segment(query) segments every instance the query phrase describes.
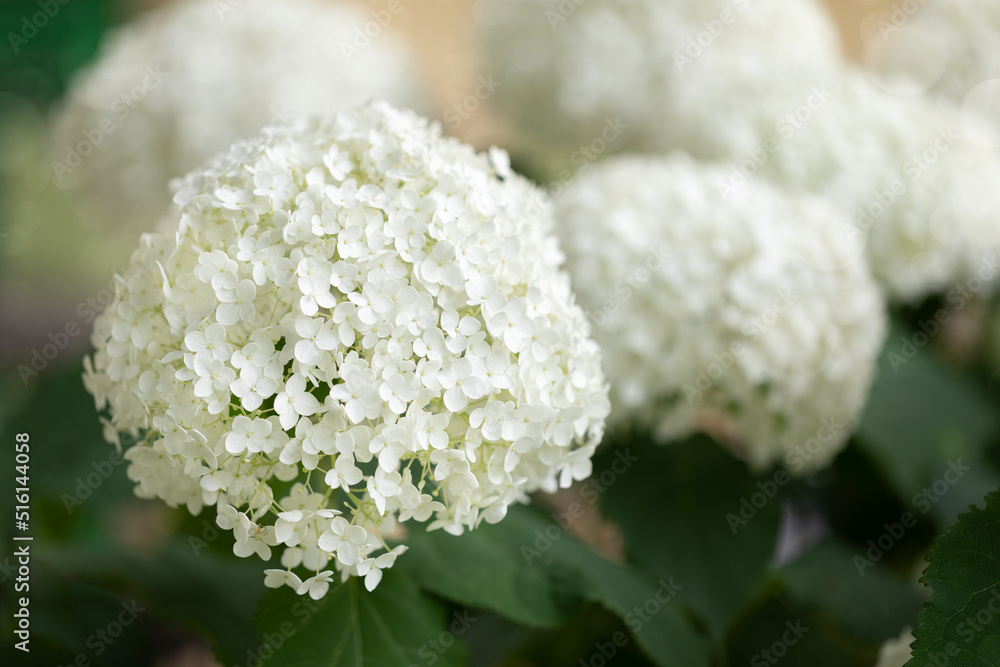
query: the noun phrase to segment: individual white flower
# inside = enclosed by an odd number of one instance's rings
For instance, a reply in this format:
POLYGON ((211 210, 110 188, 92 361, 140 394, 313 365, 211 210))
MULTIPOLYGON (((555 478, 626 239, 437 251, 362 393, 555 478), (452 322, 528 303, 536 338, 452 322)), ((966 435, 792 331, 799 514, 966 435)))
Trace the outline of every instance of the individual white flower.
POLYGON ((206 503, 218 507, 218 524, 235 532, 237 555, 268 557, 277 546, 284 571, 268 571, 266 583, 318 596, 328 589, 331 573, 363 577, 371 588, 403 549, 386 544, 401 521, 421 521, 456 534, 504 517, 508 504, 527 501, 528 492, 555 490, 589 474, 588 462, 601 438, 610 406, 597 348, 582 310, 575 305, 554 232, 551 204, 545 194, 512 172, 455 140, 441 138, 439 127, 381 102, 272 127, 184 179, 175 227, 143 237, 111 305, 95 322, 93 358, 86 363, 85 382, 115 432, 130 432, 142 440, 124 453, 138 494, 197 511, 206 503), (276 497, 277 482, 294 483, 286 496, 276 497))
POLYGON ((903 667, 912 657, 910 645, 913 641, 912 628, 906 627, 898 638, 887 640, 880 649, 877 662, 876 667, 903 667))
POLYGON ((302 584, 301 579, 295 574, 289 570, 269 569, 264 570, 265 575, 265 586, 272 588, 279 588, 286 585, 297 591, 302 584))
POLYGON ((252 522, 245 514, 241 514, 238 522, 234 528, 234 533, 236 540, 233 549, 234 554, 242 558, 255 554, 264 560, 269 560, 271 555, 271 547, 276 544, 273 532, 266 527, 252 522))
POLYGON ((486 44, 483 68, 504 84, 491 99, 523 135, 523 149, 545 169, 554 158, 574 163, 589 162, 605 152, 639 151, 656 153, 679 146, 699 157, 713 158, 757 147, 761 129, 776 122, 759 103, 762 96, 784 94, 784 106, 791 110, 806 97, 792 85, 771 93, 776 78, 799 83, 802 91, 826 80, 842 60, 837 32, 825 9, 815 0, 755 0, 751 2, 724 0, 635 0, 631 2, 604 0, 569 3, 559 0, 491 0, 481 2, 486 44))
POLYGON ((315 575, 301 582, 296 592, 301 595, 307 593, 312 599, 317 600, 325 596, 329 589, 330 584, 333 580, 334 571, 326 570, 315 575))
POLYGON ((347 520, 337 516, 332 522, 328 530, 319 537, 318 545, 326 552, 336 553, 338 561, 344 565, 349 566, 357 564, 362 556, 362 548, 366 544, 368 534, 363 527, 349 524, 347 520))
MULTIPOLYGON (((423 96, 415 84, 418 78, 408 47, 396 36, 385 32, 360 52, 353 42, 370 17, 351 3, 310 0, 243 0, 237 4, 203 0, 184 0, 147 13, 109 35, 94 62, 74 79, 53 124, 52 161, 56 185, 77 192, 92 224, 121 230, 150 231, 168 208, 172 195, 167 184, 238 140, 258 132, 264 125, 376 97, 407 107, 424 107, 423 96)), ((239 207, 241 198, 255 197, 267 203, 289 196, 291 181, 288 174, 264 168, 241 188, 218 193, 227 208, 239 207)), ((266 249, 261 249, 251 277, 260 285, 262 275, 284 271, 283 263, 273 264, 266 249)))
MULTIPOLYGON (((671 158, 619 158, 603 163, 578 176, 557 201, 557 215, 577 295, 595 325, 612 388, 612 423, 619 428, 635 423, 669 439, 697 430, 736 431, 735 443, 755 468, 781 461, 794 473, 814 470, 828 463, 844 442, 866 398, 885 327, 884 302, 855 244, 842 230, 850 219, 822 201, 787 195, 765 184, 749 183, 724 201, 716 186, 726 172, 679 156, 671 158)), ((578 475, 586 474, 590 463, 580 458, 578 475)))
POLYGON ((240 454, 246 451, 253 453, 264 451, 266 447, 268 437, 272 430, 272 423, 262 418, 251 419, 240 414, 233 420, 232 429, 227 436, 225 446, 227 451, 232 454, 240 454))
POLYGON ((365 586, 367 590, 371 591, 375 589, 382 578, 383 574, 383 570, 392 567, 397 557, 408 549, 405 545, 399 545, 393 549, 374 558, 370 558, 360 562, 357 567, 359 576, 365 576, 365 586))
POLYGON ((278 393, 274 402, 274 410, 278 414, 282 428, 286 430, 290 429, 299 421, 299 417, 315 415, 321 409, 321 405, 314 395, 307 390, 305 377, 301 375, 293 375, 288 381, 284 391, 278 393))

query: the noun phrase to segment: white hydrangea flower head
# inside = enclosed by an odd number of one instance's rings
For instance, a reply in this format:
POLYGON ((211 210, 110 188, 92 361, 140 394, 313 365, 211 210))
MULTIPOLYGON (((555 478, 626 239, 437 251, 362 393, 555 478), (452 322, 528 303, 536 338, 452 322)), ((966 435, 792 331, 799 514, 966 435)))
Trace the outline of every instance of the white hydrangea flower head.
POLYGON ((1000 44, 1000 7, 994 3, 977 0, 936 0, 930 2, 894 7, 889 11, 879 13, 868 35, 865 61, 876 80, 890 89, 918 92, 925 91, 944 96, 959 102, 978 85, 1000 78, 995 55, 1000 44))
MULTIPOLYGON (((938 100, 894 97, 879 90, 861 73, 850 70, 829 86, 829 101, 792 134, 777 137, 763 164, 746 162, 734 168, 726 181, 728 188, 737 187, 746 176, 763 176, 786 188, 798 189, 821 195, 853 212, 853 233, 864 241, 872 272, 895 300, 912 301, 980 276, 988 270, 1000 245, 1000 231, 996 211, 1000 209, 1000 154, 976 140, 969 139, 954 104, 938 100)), ((990 131, 979 125, 977 134, 990 131)))
POLYGON ((898 638, 887 640, 880 649, 877 662, 875 667, 902 667, 912 659, 912 652, 910 646, 914 639, 911 628, 907 627, 898 638))
POLYGON ((612 393, 611 427, 640 426, 667 440, 704 428, 728 434, 755 468, 781 462, 793 473, 806 473, 826 465, 844 443, 866 399, 885 329, 885 304, 856 243, 841 230, 849 221, 841 210, 816 199, 787 195, 763 183, 751 182, 724 201, 716 185, 728 173, 721 168, 699 164, 680 154, 665 158, 620 157, 586 169, 556 198, 557 219, 577 295, 595 326, 595 336, 602 345, 612 393))
POLYGON ((610 407, 599 354, 583 311, 576 305, 553 230, 552 205, 545 194, 511 171, 505 154, 495 149, 487 156, 440 134, 440 127, 383 103, 372 103, 268 128, 255 140, 237 143, 227 155, 183 177, 172 230, 144 235, 110 307, 96 322, 85 380, 100 409, 108 408, 112 430, 130 433, 141 441, 124 453, 138 494, 197 512, 205 505, 217 505, 220 526, 234 531, 237 555, 267 557, 280 545, 283 570, 268 571, 267 585, 290 585, 301 593, 321 597, 334 574, 363 576, 370 589, 406 547, 385 544, 400 524, 413 520, 456 534, 503 518, 509 505, 537 490, 552 491, 586 477, 610 407))
POLYGON ((679 147, 698 157, 715 158, 734 150, 755 148, 762 124, 773 126, 775 119, 760 113, 760 97, 770 95, 778 70, 783 80, 802 84, 784 89, 791 94, 779 104, 791 110, 801 102, 799 88, 806 91, 842 62, 837 32, 825 9, 813 0, 683 0, 666 2, 662 0, 564 2, 557 0, 482 0, 481 22, 485 24, 485 71, 496 75, 504 84, 492 100, 528 139, 525 149, 539 162, 570 155, 570 151, 601 136, 609 120, 625 126, 610 148, 615 152, 634 151, 655 153, 679 147))
POLYGON ((110 34, 95 61, 75 78, 53 123, 52 156, 55 182, 79 197, 87 224, 118 230, 151 231, 170 204, 169 180, 181 176, 240 139, 256 134, 266 125, 344 105, 380 98, 402 107, 421 109, 424 105, 409 47, 388 31, 360 50, 355 45, 371 17, 356 5, 315 0, 244 0, 234 3, 205 0, 185 0, 151 11, 110 34))
POLYGON ((996 112, 1000 94, 1000 71, 996 57, 1000 42, 1000 8, 994 3, 971 0, 937 0, 915 5, 894 6, 890 12, 879 13, 865 41, 864 63, 873 81, 888 91, 907 96, 925 93, 943 98, 961 106, 962 115, 970 117, 969 135, 995 149, 1000 147, 1000 124, 996 112), (982 122, 988 125, 988 134, 979 136, 975 124, 982 122))

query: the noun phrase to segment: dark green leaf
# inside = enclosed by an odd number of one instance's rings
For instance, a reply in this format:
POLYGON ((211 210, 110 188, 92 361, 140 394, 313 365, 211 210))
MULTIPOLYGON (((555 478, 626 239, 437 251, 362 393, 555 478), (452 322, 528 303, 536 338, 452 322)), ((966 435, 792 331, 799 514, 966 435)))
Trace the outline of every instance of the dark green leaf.
POLYGON ((880 643, 899 634, 903 627, 911 625, 920 609, 924 597, 915 583, 893 574, 876 565, 858 567, 855 557, 864 558, 864 551, 854 552, 845 545, 829 542, 814 547, 793 562, 781 567, 776 574, 787 590, 789 597, 802 605, 820 609, 851 635, 869 643, 880 643))
MULTIPOLYGON (((672 577, 684 587, 684 598, 704 616, 714 634, 720 638, 735 615, 761 584, 773 555, 778 535, 782 483, 789 480, 784 472, 759 480, 752 477, 745 466, 706 437, 698 437, 666 446, 650 445, 631 448, 631 454, 639 458, 636 465, 603 491, 602 504, 606 514, 623 529, 627 554, 662 578, 672 577)), ((606 449, 595 463, 595 469, 602 469, 624 449, 606 449)))
POLYGON ((1000 491, 987 496, 985 510, 973 507, 940 537, 928 558, 928 565, 921 580, 931 587, 931 598, 919 615, 912 646, 914 658, 907 663, 907 667, 918 667, 945 664, 942 660, 952 667, 991 667, 1000 664, 1000 491))
POLYGON ((882 352, 877 378, 857 434, 858 444, 877 464, 901 500, 910 503, 940 478, 950 463, 960 459, 971 470, 955 488, 931 504, 930 511, 945 524, 949 523, 966 507, 1000 484, 1000 473, 983 459, 983 452, 1000 425, 1000 411, 969 379, 942 364, 932 351, 916 344, 927 339, 923 332, 914 332, 896 322, 882 352))
POLYGON ((389 570, 374 592, 367 592, 357 577, 335 587, 319 602, 298 595, 287 587, 268 591, 261 602, 258 614, 258 645, 248 651, 248 658, 259 656, 266 667, 402 667, 430 664, 446 667, 464 665, 465 649, 459 638, 474 620, 458 612, 448 619, 439 605, 421 593, 415 583, 402 571, 389 570))
POLYGON ((559 524, 535 509, 520 506, 511 508, 506 519, 495 525, 484 525, 458 538, 441 532, 411 534, 411 548, 399 562, 414 572, 423 586, 439 594, 468 606, 490 609, 527 625, 548 626, 563 623, 586 602, 597 602, 621 617, 642 648, 661 665, 701 665, 707 663, 707 648, 685 611, 683 583, 660 580, 607 560, 570 535, 559 524))

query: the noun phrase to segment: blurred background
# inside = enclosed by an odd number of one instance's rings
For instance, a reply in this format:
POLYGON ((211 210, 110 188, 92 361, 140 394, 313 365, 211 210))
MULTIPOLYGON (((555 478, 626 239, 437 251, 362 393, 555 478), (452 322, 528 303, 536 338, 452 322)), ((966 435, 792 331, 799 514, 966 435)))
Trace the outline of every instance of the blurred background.
MULTIPOLYGON (((88 227, 90 212, 64 199, 53 184, 49 156, 48 119, 75 72, 94 57, 105 31, 165 2, 113 0, 72 0, 15 54, 9 46, 0 52, 0 135, 2 180, 3 232, 0 254, 4 287, 0 296, 0 357, 5 367, 44 340, 47 334, 65 327, 67 316, 107 287, 114 269, 126 260, 135 242, 135 234, 94 235, 88 227)), ((476 86, 479 73, 477 3, 473 0, 435 0, 402 12, 385 28, 411 42, 423 88, 429 96, 429 112, 442 119, 447 110, 462 102, 476 86)), ((859 59, 876 10, 892 4, 884 0, 860 2, 826 0, 841 29, 844 52, 855 61, 859 59)), ((491 111, 488 100, 455 127, 445 124, 445 130, 480 148, 507 146, 512 131, 491 111)), ((20 32, 23 18, 38 10, 35 1, 9 0, 0 10, 6 32, 20 32)), ((75 350, 86 349, 86 334, 75 335, 68 345, 75 350)), ((375 11, 385 8, 381 0, 355 3, 375 11)))

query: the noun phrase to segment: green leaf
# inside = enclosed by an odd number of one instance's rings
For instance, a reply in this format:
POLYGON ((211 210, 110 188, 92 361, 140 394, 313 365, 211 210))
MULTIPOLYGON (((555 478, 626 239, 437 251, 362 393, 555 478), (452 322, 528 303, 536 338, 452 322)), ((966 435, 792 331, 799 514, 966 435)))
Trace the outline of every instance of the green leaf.
POLYGON ((783 566, 775 574, 785 587, 790 598, 804 606, 820 609, 845 631, 860 640, 879 645, 887 639, 898 636, 903 627, 911 625, 925 598, 914 583, 878 566, 864 567, 860 574, 854 556, 864 557, 864 551, 853 552, 847 545, 827 541, 811 549, 794 561, 783 566))
POLYGON ((96 549, 62 546, 57 549, 49 548, 38 552, 39 561, 68 581, 83 582, 140 599, 158 619, 178 624, 195 632, 207 640, 216 656, 226 665, 245 660, 244 652, 255 636, 253 612, 264 591, 261 561, 219 556, 207 550, 196 553, 187 543, 176 541, 154 556, 143 556, 118 549, 96 549))
MULTIPOLYGON (((781 501, 781 481, 789 482, 784 472, 759 480, 750 475, 746 467, 708 438, 700 436, 681 443, 630 448, 639 461, 618 480, 603 486, 602 506, 606 514, 622 528, 627 554, 660 577, 672 577, 684 587, 685 599, 703 615, 715 637, 721 637, 736 614, 759 587, 768 570, 777 542, 781 501)), ((600 469, 628 449, 609 448, 600 453, 594 467, 600 469)))
POLYGON ((984 510, 973 507, 940 537, 928 558, 928 565, 921 580, 931 587, 931 597, 918 617, 912 647, 914 658, 907 663, 907 667, 918 667, 943 664, 944 659, 950 667, 990 667, 1000 664, 1000 491, 988 495, 984 510))
POLYGON ((442 531, 426 532, 419 528, 412 530, 407 540, 409 548, 397 565, 414 573, 423 588, 468 607, 490 610, 524 625, 535 627, 554 627, 566 621, 577 607, 575 597, 557 582, 547 568, 529 566, 517 548, 527 540, 535 540, 532 529, 545 529, 545 523, 534 521, 528 526, 529 516, 513 508, 508 516, 497 525, 484 525, 457 538, 442 531))
POLYGON ((875 663, 878 646, 859 643, 818 610, 807 608, 782 593, 775 593, 754 608, 735 625, 727 643, 728 664, 733 666, 770 667, 775 664, 784 667, 822 667, 869 666, 875 663))
POLYGON ((655 581, 653 577, 633 568, 621 566, 606 560, 575 540, 568 538, 554 545, 552 559, 556 567, 570 567, 581 575, 585 584, 585 598, 591 601, 598 602, 621 617, 639 644, 656 663, 665 667, 680 665, 695 667, 709 664, 710 650, 706 639, 697 628, 684 601, 688 592, 686 586, 672 577, 661 578, 655 581))
POLYGON ((459 638, 474 620, 459 613, 448 619, 439 605, 421 593, 415 583, 404 573, 390 569, 374 592, 366 591, 357 577, 334 588, 319 602, 298 595, 287 587, 268 591, 262 599, 258 613, 258 647, 248 649, 248 657, 259 656, 267 667, 405 667, 412 664, 433 664, 445 667, 464 665, 466 651, 459 638))
POLYGON ((557 522, 531 507, 511 506, 506 519, 494 525, 483 525, 457 538, 441 531, 428 533, 413 531, 408 541, 410 548, 397 565, 411 570, 425 588, 467 606, 489 609, 523 624, 546 627, 563 624, 587 602, 597 602, 623 619, 639 645, 660 665, 706 665, 709 651, 687 613, 682 585, 668 580, 658 581, 648 574, 610 562, 567 533, 557 522))
POLYGON ((977 502, 989 491, 1000 485, 1000 473, 985 461, 983 453, 1000 427, 1000 414, 993 403, 966 377, 946 366, 928 348, 915 345, 924 334, 912 331, 896 322, 881 355, 877 377, 856 436, 860 447, 872 458, 901 500, 912 505, 949 468, 949 463, 961 459, 971 470, 954 489, 936 499, 928 509, 946 526, 968 505, 977 502))

